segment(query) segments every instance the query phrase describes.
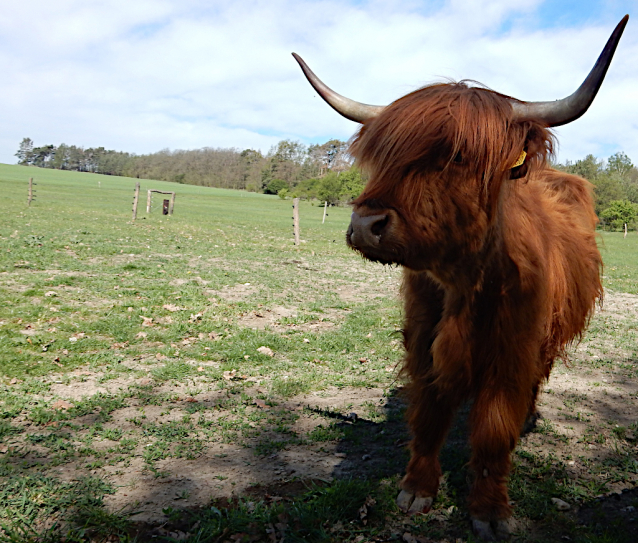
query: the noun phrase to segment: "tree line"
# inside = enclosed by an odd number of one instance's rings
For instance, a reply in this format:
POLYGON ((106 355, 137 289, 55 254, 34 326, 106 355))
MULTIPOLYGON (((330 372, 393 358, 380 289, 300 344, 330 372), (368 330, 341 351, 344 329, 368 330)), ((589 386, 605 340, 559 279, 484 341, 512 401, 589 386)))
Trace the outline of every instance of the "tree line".
POLYGON ((317 198, 335 204, 348 201, 361 192, 366 183, 360 172, 354 167, 345 142, 335 139, 322 144, 305 145, 297 141, 282 140, 264 155, 258 150, 250 149, 240 150, 233 148, 205 148, 194 150, 163 150, 156 153, 141 155, 99 148, 85 148, 67 144, 36 146, 30 138, 23 138, 16 155, 19 164, 40 167, 165 181, 213 187, 234 189, 305 198, 317 198))
MULTIPOLYGON (((265 154, 253 149, 240 150, 233 148, 205 148, 194 150, 163 150, 156 153, 141 155, 99 148, 86 148, 63 144, 36 147, 30 138, 23 138, 16 155, 19 164, 48 168, 96 173, 250 191, 277 194, 283 197, 297 197, 327 201, 331 204, 346 203, 359 194, 365 185, 365 176, 353 165, 345 142, 335 139, 322 144, 305 145, 297 141, 282 140, 265 154)), ((595 185, 596 212, 604 229, 622 230, 625 224, 631 229, 638 228, 638 170, 624 152, 617 152, 605 161, 589 155, 578 161, 552 165, 557 169, 582 176, 595 185)))
POLYGON ((631 159, 623 152, 617 152, 604 161, 597 158, 590 154, 583 159, 573 162, 568 161, 564 164, 554 164, 554 168, 578 175, 587 179, 594 185, 595 203, 595 210, 603 229, 612 230, 623 230, 626 223, 628 229, 636 229, 638 225, 638 169, 632 163, 631 159))

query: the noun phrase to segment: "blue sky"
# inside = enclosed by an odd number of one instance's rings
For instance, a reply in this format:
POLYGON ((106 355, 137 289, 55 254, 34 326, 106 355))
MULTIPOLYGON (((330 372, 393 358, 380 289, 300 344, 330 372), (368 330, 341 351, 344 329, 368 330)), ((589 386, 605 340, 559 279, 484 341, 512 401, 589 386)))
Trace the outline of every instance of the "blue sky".
POLYGON ((558 1, 546 1, 541 3, 537 11, 538 19, 538 24, 544 28, 550 28, 554 27, 563 28, 569 27, 576 28, 581 26, 602 23, 614 24, 618 14, 622 12, 632 15, 632 9, 638 8, 638 3, 634 0, 605 1, 597 0, 562 0, 558 1))
POLYGON ((283 137, 310 143, 336 138, 347 140, 358 126, 338 116, 314 94, 289 53, 296 51, 334 89, 362 102, 385 104, 420 86, 447 78, 477 80, 496 90, 526 100, 551 100, 571 94, 586 76, 616 23, 628 12, 631 18, 606 80, 593 106, 581 120, 557 130, 560 160, 575 160, 591 152, 602 158, 622 149, 638 163, 638 24, 638 1, 568 0, 375 0, 346 2, 334 0, 237 0, 232 3, 206 0, 104 0, 97 2, 74 0, 25 0, 4 5, 0 17, 0 126, 0 162, 15 163, 14 154, 22 137, 31 137, 37 145, 67 143, 86 147, 97 146, 138 153, 207 147, 257 148, 266 151, 283 137))

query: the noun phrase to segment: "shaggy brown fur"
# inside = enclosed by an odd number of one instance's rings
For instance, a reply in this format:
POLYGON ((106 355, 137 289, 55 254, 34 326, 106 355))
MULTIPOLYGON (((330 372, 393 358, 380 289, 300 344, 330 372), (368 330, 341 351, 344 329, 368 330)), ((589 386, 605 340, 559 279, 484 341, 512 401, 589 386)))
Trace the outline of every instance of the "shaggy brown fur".
POLYGON ((600 273, 602 264, 594 233, 596 224, 590 184, 586 180, 547 168, 546 162, 554 147, 551 131, 534 120, 515 121, 509 97, 462 82, 425 87, 398 100, 361 127, 350 151, 371 177, 363 193, 353 204, 358 216, 386 216, 378 247, 356 247, 367 259, 404 265, 406 373, 410 380, 409 424, 413 433, 412 455, 402 487, 418 496, 435 496, 441 475, 438 454, 458 404, 471 398, 471 466, 476 474, 469 505, 473 518, 492 522, 512 515, 506 487, 511 454, 527 416, 534 413, 538 387, 548 378, 554 359, 565 356, 565 347, 580 336, 602 292, 600 273), (524 165, 511 169, 522 150, 528 152, 524 165))

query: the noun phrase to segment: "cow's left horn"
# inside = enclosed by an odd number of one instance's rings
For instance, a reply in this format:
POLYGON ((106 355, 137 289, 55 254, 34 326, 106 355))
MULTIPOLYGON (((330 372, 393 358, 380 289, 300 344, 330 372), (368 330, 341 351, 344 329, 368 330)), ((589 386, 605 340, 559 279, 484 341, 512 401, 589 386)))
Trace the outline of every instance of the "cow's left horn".
POLYGON ((310 69, 299 55, 292 53, 293 56, 299 64, 309 82, 322 98, 334 109, 340 114, 350 120, 360 123, 377 116, 384 108, 384 106, 379 106, 364 104, 347 98, 335 92, 324 84, 310 69))
POLYGON ((511 102, 517 119, 535 119, 545 122, 549 127, 560 126, 571 122, 577 119, 585 113, 593 101, 603 81, 621 36, 630 16, 626 15, 617 26, 611 36, 593 68, 581 86, 571 95, 565 98, 551 102, 511 102))

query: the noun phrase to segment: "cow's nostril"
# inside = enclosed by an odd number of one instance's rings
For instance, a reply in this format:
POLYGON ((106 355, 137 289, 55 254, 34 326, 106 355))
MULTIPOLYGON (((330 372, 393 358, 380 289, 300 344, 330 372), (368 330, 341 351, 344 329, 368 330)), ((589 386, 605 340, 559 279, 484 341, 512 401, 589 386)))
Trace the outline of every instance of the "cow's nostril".
POLYGON ((347 238, 350 245, 358 247, 360 249, 364 247, 376 247, 381 243, 382 234, 387 227, 390 220, 389 214, 384 214, 361 216, 357 213, 353 212, 347 238))
POLYGON ((389 216, 385 215, 370 226, 370 229, 373 235, 380 236, 383 231, 386 227, 389 221, 389 216))

